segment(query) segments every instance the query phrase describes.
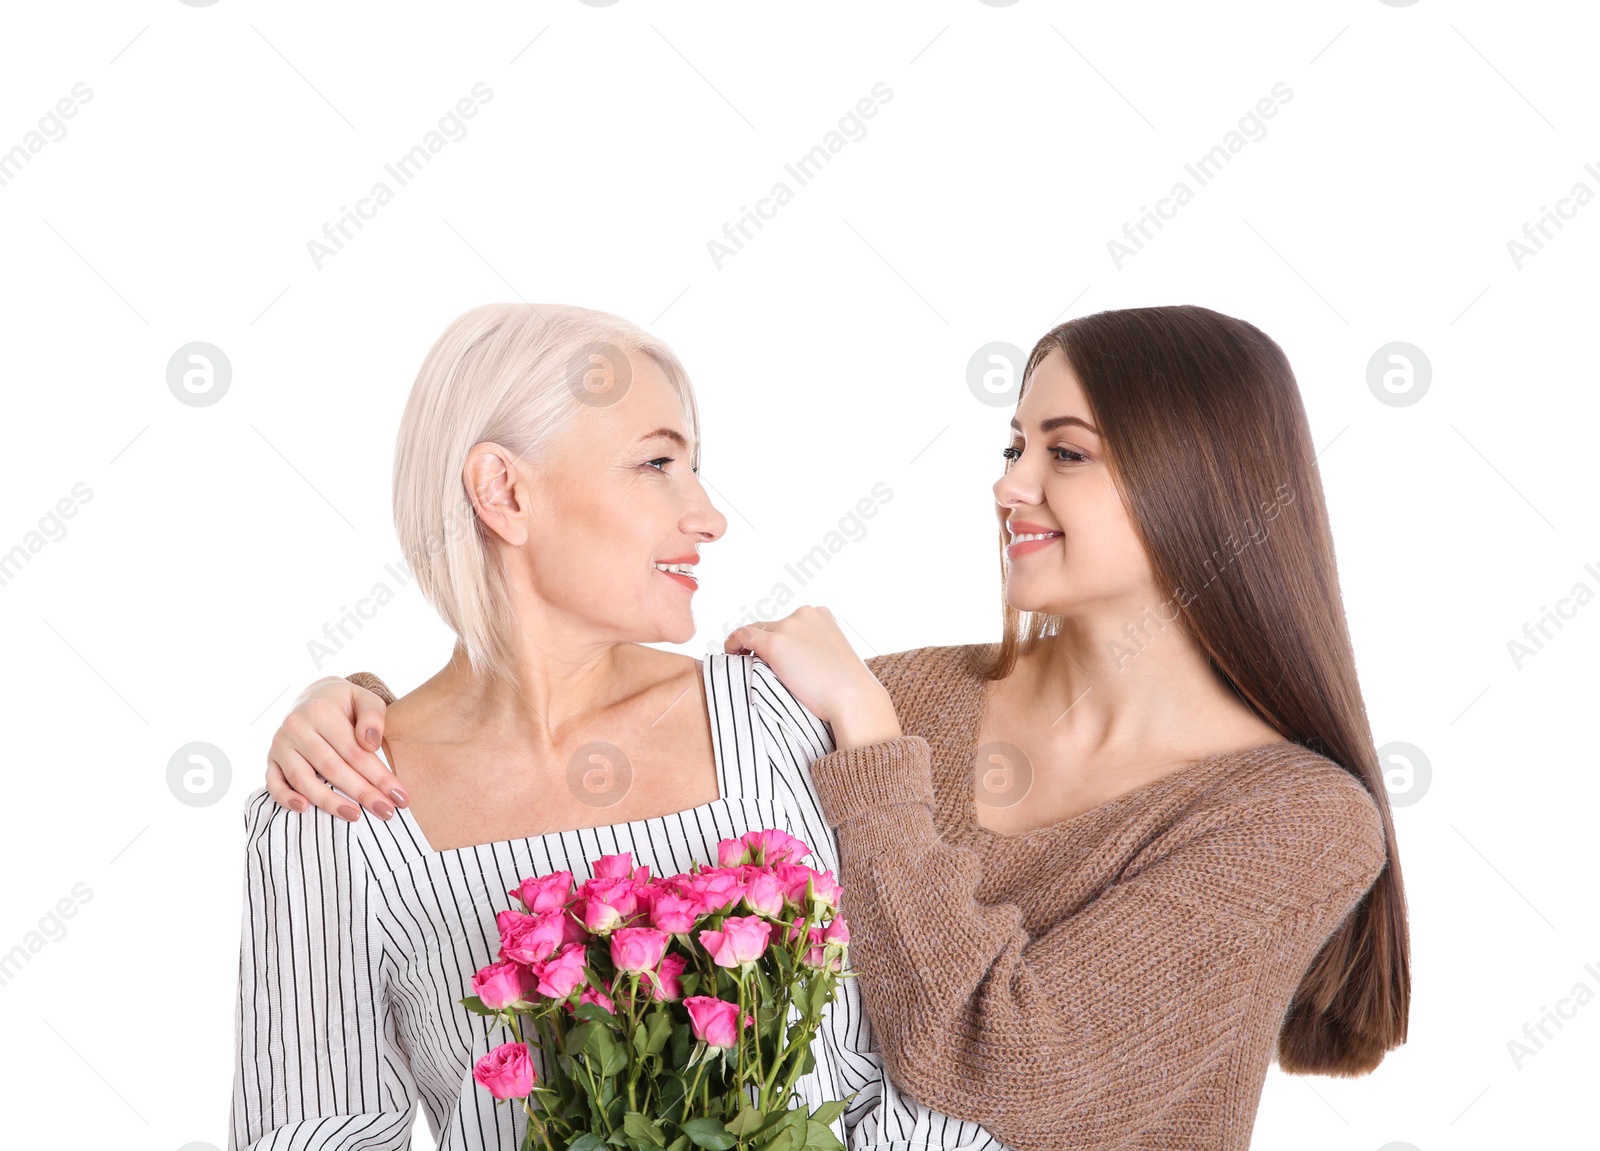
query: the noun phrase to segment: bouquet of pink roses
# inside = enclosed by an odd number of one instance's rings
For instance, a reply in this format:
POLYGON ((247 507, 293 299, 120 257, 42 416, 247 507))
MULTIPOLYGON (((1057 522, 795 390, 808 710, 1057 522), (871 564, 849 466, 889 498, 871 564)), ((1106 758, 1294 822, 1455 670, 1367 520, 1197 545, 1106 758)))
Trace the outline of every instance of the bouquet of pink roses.
POLYGON ((845 969, 848 927, 838 909, 840 888, 832 875, 799 862, 810 854, 808 845, 778 829, 764 829, 718 843, 719 865, 655 879, 627 853, 600 857, 593 877, 575 888, 570 870, 525 880, 510 892, 526 910, 499 912, 500 960, 477 971, 464 1005, 516 1036, 478 1061, 472 1074, 499 1101, 519 1099, 530 1118, 522 1151, 598 1151, 607 1145, 642 1151, 725 1151, 736 1146, 764 1151, 844 1151, 830 1125, 854 1096, 826 1103, 812 1112, 793 1102, 795 1081, 813 1068, 812 1041, 845 969), (541 1053, 542 1077, 533 1063, 532 1047, 541 1053))

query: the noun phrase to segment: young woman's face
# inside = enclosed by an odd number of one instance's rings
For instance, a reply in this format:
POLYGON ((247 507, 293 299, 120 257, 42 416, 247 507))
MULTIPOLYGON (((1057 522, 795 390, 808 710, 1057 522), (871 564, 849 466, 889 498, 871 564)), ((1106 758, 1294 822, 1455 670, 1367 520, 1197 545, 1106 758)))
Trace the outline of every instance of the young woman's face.
POLYGON ((1093 425, 1081 385, 1062 352, 1054 348, 1035 368, 1015 412, 1003 476, 993 485, 999 519, 1007 531, 1006 602, 1017 610, 1066 615, 1078 615, 1094 605, 1144 600, 1154 589, 1148 562, 1105 461, 1103 441, 1093 425))
POLYGON ((694 447, 681 403, 654 358, 636 352, 628 357, 632 377, 621 399, 607 406, 584 405, 553 454, 534 469, 528 546, 522 549, 534 589, 542 599, 582 627, 619 642, 687 642, 695 634, 690 601, 698 584, 695 575, 668 573, 663 565, 694 565, 701 546, 722 537, 728 521, 712 504, 690 464, 694 447))

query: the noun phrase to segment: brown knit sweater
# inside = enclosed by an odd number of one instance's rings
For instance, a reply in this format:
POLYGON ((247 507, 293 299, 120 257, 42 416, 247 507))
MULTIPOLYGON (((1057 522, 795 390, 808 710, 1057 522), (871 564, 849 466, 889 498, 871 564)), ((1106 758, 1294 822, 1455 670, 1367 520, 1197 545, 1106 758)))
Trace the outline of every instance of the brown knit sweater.
MULTIPOLYGON (((811 764, 813 784, 838 838, 843 910, 852 928, 851 962, 889 1074, 903 1093, 950 1116, 979 1122, 1016 1150, 1246 1151, 1280 1024, 1307 965, 1379 875, 1386 858, 1381 816, 1362 783, 1337 763, 1289 741, 1188 765, 1058 824, 1021 835, 999 835, 977 825, 973 759, 985 688, 970 662, 984 644, 918 648, 865 661, 892 696, 904 736, 825 755, 811 764)), ((378 677, 358 672, 348 678, 392 700, 378 677)))
POLYGON ((1117 1148, 1245 1151, 1281 1022, 1308 963, 1379 875, 1386 858, 1381 814, 1362 782, 1336 763, 1289 741, 1193 763, 1053 826, 1016 836, 993 833, 976 823, 973 757, 985 686, 968 661, 982 645, 919 648, 866 661, 895 702, 904 736, 828 754, 812 763, 812 780, 838 837, 844 910, 852 929, 851 961, 890 1075, 904 1093, 948 1115, 979 1122, 1018 1151, 1117 1148))

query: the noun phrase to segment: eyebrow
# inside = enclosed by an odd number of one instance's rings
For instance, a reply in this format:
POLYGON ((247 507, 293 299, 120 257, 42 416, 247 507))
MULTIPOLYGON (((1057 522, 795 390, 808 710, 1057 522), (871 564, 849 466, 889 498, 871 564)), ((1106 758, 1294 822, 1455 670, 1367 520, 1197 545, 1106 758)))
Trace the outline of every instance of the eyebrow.
MULTIPOLYGON (((1098 430, 1082 418, 1071 415, 1054 417, 1042 421, 1039 426, 1040 432, 1048 432, 1064 426, 1079 426, 1098 436, 1098 430)), ((1010 427, 1015 430, 1022 431, 1021 426, 1014 417, 1010 422, 1010 427)))
POLYGON ((637 442, 641 443, 658 438, 665 438, 671 441, 682 450, 687 451, 689 446, 687 441, 683 435, 674 429, 663 427, 643 435, 637 442))

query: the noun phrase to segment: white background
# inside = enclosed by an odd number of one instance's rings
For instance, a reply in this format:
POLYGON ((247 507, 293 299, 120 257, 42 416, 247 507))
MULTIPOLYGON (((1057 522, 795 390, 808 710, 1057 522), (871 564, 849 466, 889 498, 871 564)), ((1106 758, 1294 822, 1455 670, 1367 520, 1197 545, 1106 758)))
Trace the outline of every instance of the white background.
POLYGON ((1596 263, 1600 206, 1586 205, 1518 269, 1506 244, 1581 181, 1600 194, 1595 10, 1590 4, 1348 3, 750 5, 731 3, 150 3, 8 4, 0 28, 0 150, 19 144, 80 81, 93 95, 0 189, 6 360, 0 548, 28 554, 0 587, 7 753, 0 951, 42 943, 0 988, 7 1146, 221 1147, 228 1109, 245 795, 260 783, 268 738, 297 690, 317 675, 372 669, 407 691, 445 662, 451 637, 414 588, 402 584, 388 504, 393 431, 423 354, 451 318, 488 300, 564 301, 619 313, 660 333, 689 366, 702 404, 705 476, 731 527, 705 557, 692 653, 713 645, 779 580, 843 618, 861 654, 997 637, 1000 605, 991 491, 1011 410, 978 402, 966 383, 969 356, 995 340, 1027 348, 1056 321, 1106 308, 1192 302, 1251 320, 1281 343, 1295 367, 1321 455, 1347 610, 1376 741, 1421 748, 1432 784, 1395 813, 1411 911, 1415 991, 1409 1043, 1363 1080, 1269 1076, 1254 1135, 1259 1149, 1575 1147, 1591 1139, 1600 1000, 1588 1001, 1519 1069, 1507 1044, 1581 982, 1600 995, 1593 837, 1598 606, 1586 604, 1520 669, 1506 644, 1581 583, 1600 592, 1594 478, 1596 263), (459 137, 319 269, 306 247, 480 81, 494 93, 459 137), (1106 245, 1281 82, 1293 95, 1255 138, 1120 270, 1106 245), (881 81, 893 98, 737 255, 717 266, 706 246, 881 81), (194 340, 222 349, 233 377, 219 403, 187 406, 166 385, 168 358, 194 340), (1433 382, 1419 403, 1385 404, 1367 387, 1368 358, 1394 340, 1424 351, 1433 382), (859 537, 802 589, 785 571, 881 480, 894 494, 859 537), (232 776, 208 807, 180 803, 166 783, 169 758, 195 740, 221 748, 232 776), (401 593, 328 661, 307 645, 380 582, 401 593), (63 934, 47 916, 64 897, 76 909, 63 934), (74 517, 40 526, 63 498, 74 517))

